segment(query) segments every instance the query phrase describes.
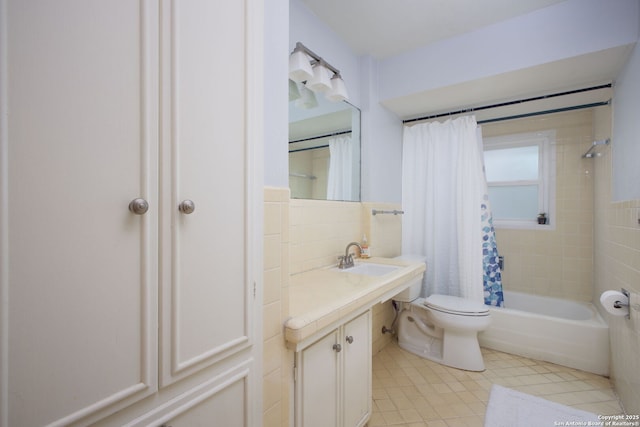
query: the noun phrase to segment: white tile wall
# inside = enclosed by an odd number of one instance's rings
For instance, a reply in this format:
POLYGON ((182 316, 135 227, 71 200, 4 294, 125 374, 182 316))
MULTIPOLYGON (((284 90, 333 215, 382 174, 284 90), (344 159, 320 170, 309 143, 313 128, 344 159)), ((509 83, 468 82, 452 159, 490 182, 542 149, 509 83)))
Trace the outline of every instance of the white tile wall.
POLYGON ((590 146, 593 140, 593 114, 591 110, 583 110, 483 125, 482 134, 486 137, 549 130, 556 130, 556 205, 555 230, 520 230, 496 229, 496 236, 499 254, 505 257, 505 269, 503 273, 503 284, 506 289, 550 296, 586 301, 591 301, 593 293, 593 163, 591 159, 582 159, 582 155, 590 146))
POLYGON ((288 354, 284 344, 283 323, 288 311, 289 262, 289 190, 278 188, 264 188, 264 272, 263 309, 263 411, 263 427, 288 427, 290 406, 289 391, 289 373, 292 362, 287 358, 288 354))
MULTIPOLYGON (((594 176, 595 226, 594 230, 595 246, 594 256, 595 264, 595 291, 594 300, 598 300, 601 293, 609 289, 619 290, 624 288, 632 292, 631 304, 640 303, 640 225, 637 220, 640 216, 640 200, 611 203, 612 175, 611 150, 615 148, 615 140, 611 140, 613 146, 603 147, 598 150, 602 156, 593 159, 594 165, 594 176)), ((611 347, 611 378, 625 410, 629 414, 640 414, 640 311, 631 310, 632 318, 628 320, 603 313, 609 324, 611 347)), ((596 112, 594 129, 597 139, 610 138, 611 132, 609 107, 596 112)))

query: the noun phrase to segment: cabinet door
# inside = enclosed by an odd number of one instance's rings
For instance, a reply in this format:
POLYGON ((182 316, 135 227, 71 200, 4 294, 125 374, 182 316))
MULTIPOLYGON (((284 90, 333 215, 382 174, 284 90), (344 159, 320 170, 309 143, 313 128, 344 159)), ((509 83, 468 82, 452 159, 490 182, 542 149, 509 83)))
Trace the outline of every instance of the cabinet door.
POLYGON ((338 344, 338 332, 335 331, 305 349, 298 355, 300 372, 296 389, 296 411, 298 420, 297 425, 303 427, 317 427, 338 426, 338 400, 339 396, 338 369, 339 352, 333 347, 338 344))
POLYGON ((157 389, 157 164, 158 9, 154 1, 44 1, 0 0, 3 46, 0 50, 3 131, 0 139, 0 279, 1 310, 0 395, 0 426, 64 425, 115 403, 132 403, 157 389), (150 209, 142 216, 128 211, 129 201, 136 198, 146 198, 150 209))
POLYGON ((252 71, 248 69, 248 35, 247 10, 252 2, 245 0, 183 0, 163 2, 162 43, 162 130, 163 158, 161 175, 163 185, 162 250, 163 352, 161 381, 164 386, 219 361, 247 351, 254 343, 251 324, 254 298, 254 280, 251 276, 254 249, 250 227, 257 219, 257 200, 250 165, 252 150, 248 130, 252 126, 248 113, 254 92, 247 85, 252 71))
POLYGON ((344 427, 354 427, 363 425, 370 415, 371 409, 371 389, 372 369, 371 362, 372 358, 371 351, 371 314, 369 310, 366 313, 351 321, 344 326, 343 356, 344 364, 343 372, 344 390, 344 427))

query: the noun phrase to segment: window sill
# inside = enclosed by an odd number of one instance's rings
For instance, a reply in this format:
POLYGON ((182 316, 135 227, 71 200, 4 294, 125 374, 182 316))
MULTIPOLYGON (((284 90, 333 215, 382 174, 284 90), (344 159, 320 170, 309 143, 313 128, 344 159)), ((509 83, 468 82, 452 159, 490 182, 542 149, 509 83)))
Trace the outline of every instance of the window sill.
POLYGON ((554 223, 548 224, 538 224, 537 221, 506 220, 498 220, 494 219, 493 224, 495 229, 509 229, 524 230, 547 231, 554 231, 556 228, 554 223))

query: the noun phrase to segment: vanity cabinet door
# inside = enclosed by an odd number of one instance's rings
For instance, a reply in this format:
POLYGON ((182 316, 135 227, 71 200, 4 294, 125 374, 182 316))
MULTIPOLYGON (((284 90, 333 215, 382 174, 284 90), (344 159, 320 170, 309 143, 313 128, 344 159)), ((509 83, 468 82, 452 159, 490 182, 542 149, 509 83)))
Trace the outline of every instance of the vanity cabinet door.
POLYGON ((339 390, 338 363, 341 349, 338 337, 338 331, 336 330, 310 346, 298 353, 299 375, 296 390, 296 411, 298 420, 296 424, 300 427, 316 427, 339 426, 338 407, 339 390))
POLYGON ((371 312, 369 311, 348 322, 296 354, 297 371, 295 400, 296 426, 301 427, 360 427, 366 424, 371 414, 371 383, 372 379, 371 350, 371 312))
POLYGON ((364 425, 370 416, 372 400, 371 391, 372 371, 371 314, 368 310, 366 313, 346 324, 343 328, 343 347, 344 351, 343 358, 343 401, 344 427, 354 427, 364 425))

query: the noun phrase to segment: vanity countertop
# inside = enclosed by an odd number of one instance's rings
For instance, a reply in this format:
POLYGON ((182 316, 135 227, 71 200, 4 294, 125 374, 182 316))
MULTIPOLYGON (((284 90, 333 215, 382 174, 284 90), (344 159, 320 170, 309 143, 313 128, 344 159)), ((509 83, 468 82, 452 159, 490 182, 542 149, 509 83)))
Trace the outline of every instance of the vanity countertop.
POLYGON ((319 269, 293 275, 290 279, 289 296, 290 317, 285 323, 285 339, 292 343, 298 343, 343 319, 367 310, 377 303, 384 301, 407 288, 410 283, 424 274, 425 264, 421 262, 412 262, 393 259, 372 257, 366 260, 356 259, 356 265, 367 262, 400 266, 401 268, 381 276, 373 276, 354 274, 342 271, 336 271, 334 267, 319 269))

